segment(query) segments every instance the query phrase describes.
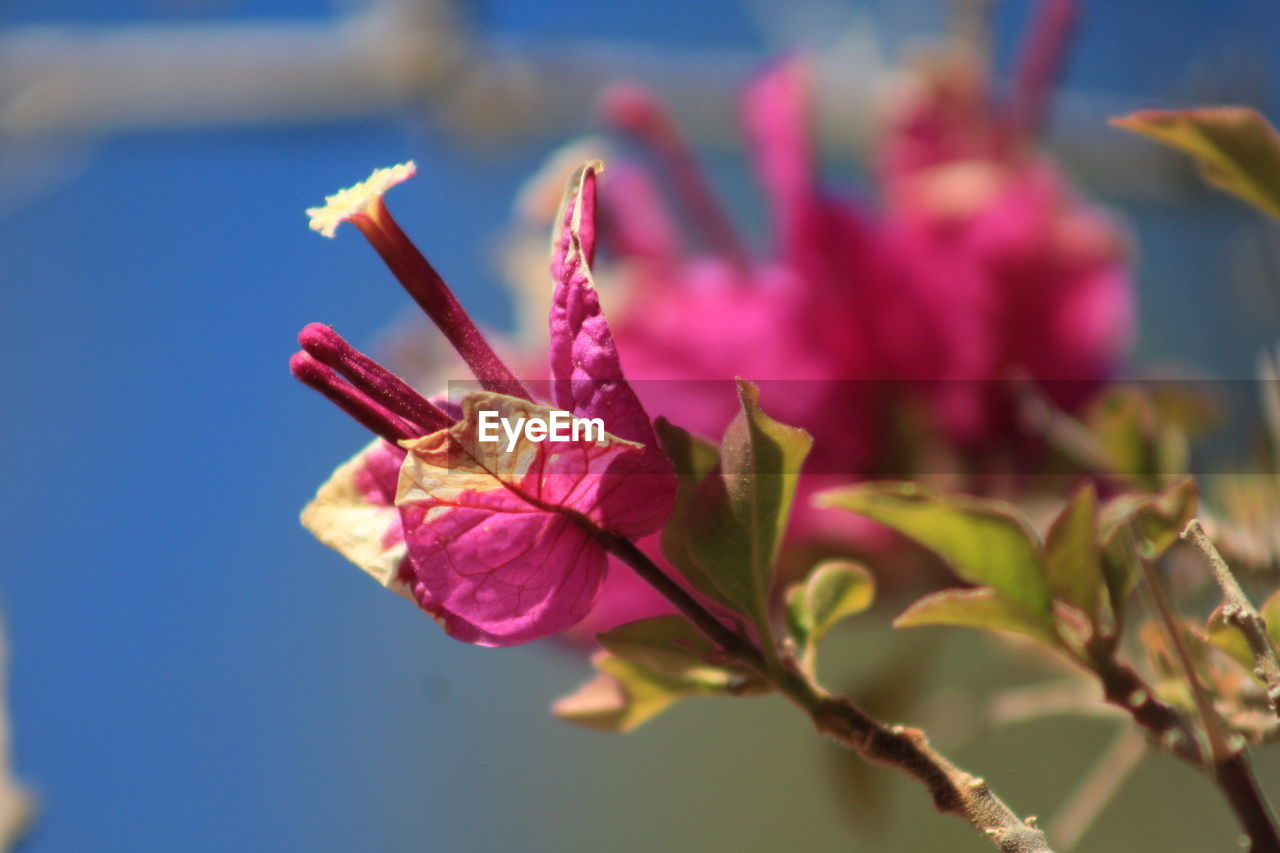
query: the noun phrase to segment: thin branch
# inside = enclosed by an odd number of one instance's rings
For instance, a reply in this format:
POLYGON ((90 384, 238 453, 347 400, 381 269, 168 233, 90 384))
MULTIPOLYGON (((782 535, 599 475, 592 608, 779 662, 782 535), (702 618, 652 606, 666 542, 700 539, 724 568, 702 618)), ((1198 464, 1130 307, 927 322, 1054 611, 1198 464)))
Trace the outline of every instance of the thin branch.
POLYGON ((1180 712, 1157 697, 1151 687, 1130 667, 1108 654, 1095 654, 1090 663, 1102 685, 1106 701, 1127 711, 1137 724, 1146 731, 1153 741, 1170 754, 1207 773, 1214 779, 1253 844, 1252 853, 1280 853, 1280 839, 1268 806, 1252 775, 1247 757, 1243 751, 1230 752, 1221 763, 1206 759, 1194 731, 1180 712))
POLYGON ((726 625, 668 575, 628 539, 602 531, 583 517, 579 521, 612 554, 625 562, 647 583, 676 606, 685 617, 726 652, 742 661, 764 676, 767 669, 763 654, 741 635, 726 625))
POLYGON ((726 625, 675 582, 629 540, 601 531, 593 525, 589 528, 608 551, 621 559, 668 599, 713 641, 754 669, 797 706, 806 711, 817 730, 858 751, 865 759, 894 767, 918 779, 928 789, 939 811, 964 817, 1004 853, 1053 853, 1045 835, 1036 825, 1034 817, 1023 820, 992 791, 985 781, 956 767, 930 745, 924 733, 918 729, 886 724, 866 713, 848 696, 833 696, 818 685, 792 660, 786 659, 781 667, 769 669, 760 649, 726 625))
POLYGON ((1126 725, 1115 737, 1087 775, 1070 795, 1048 827, 1048 835, 1060 850, 1073 850, 1138 764, 1146 751, 1146 741, 1137 729, 1126 725))
POLYGON ((1265 686, 1268 701, 1275 713, 1280 717, 1280 663, 1270 639, 1264 619, 1249 600, 1228 566, 1204 531, 1199 519, 1191 519, 1181 537, 1198 548, 1223 594, 1222 616, 1225 622, 1237 628, 1244 637, 1254 658, 1256 668, 1253 672, 1265 686))
POLYGON ((1187 645, 1184 629, 1164 588, 1163 580, 1149 560, 1139 558, 1139 562, 1151 599, 1180 665, 1208 741, 1211 762, 1216 765, 1228 759, 1232 751, 1226 726, 1213 704, 1213 697, 1205 686, 1187 645))
POLYGON ((1148 588, 1182 665, 1193 697, 1201 716, 1210 748, 1211 772, 1241 824, 1251 843, 1249 849, 1255 853, 1280 853, 1280 832, 1266 800, 1253 775, 1242 739, 1230 736, 1201 679, 1188 650, 1183 630, 1165 593, 1161 578, 1148 560, 1140 560, 1148 588))
POLYGON ((1194 729, 1179 711, 1159 698, 1154 691, 1136 671, 1110 654, 1094 654, 1089 663, 1102 686, 1105 701, 1127 712, 1137 725, 1144 730, 1165 751, 1199 769, 1204 769, 1207 764, 1194 729))

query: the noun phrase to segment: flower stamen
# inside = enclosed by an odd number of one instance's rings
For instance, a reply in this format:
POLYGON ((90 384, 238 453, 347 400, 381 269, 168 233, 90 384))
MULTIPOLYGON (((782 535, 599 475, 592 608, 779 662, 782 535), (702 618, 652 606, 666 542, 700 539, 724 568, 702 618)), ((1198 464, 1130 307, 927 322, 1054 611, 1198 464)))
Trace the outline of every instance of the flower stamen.
POLYGON ((319 392, 367 429, 394 444, 400 440, 418 437, 421 433, 393 413, 341 378, 331 368, 322 364, 307 352, 297 352, 290 358, 290 372, 305 384, 319 392))
POLYGON ((299 335, 299 343, 304 351, 322 364, 334 369, 348 380, 356 388, 408 423, 428 433, 451 426, 451 421, 446 413, 422 396, 407 383, 368 356, 358 351, 330 327, 320 323, 312 323, 305 327, 299 335))

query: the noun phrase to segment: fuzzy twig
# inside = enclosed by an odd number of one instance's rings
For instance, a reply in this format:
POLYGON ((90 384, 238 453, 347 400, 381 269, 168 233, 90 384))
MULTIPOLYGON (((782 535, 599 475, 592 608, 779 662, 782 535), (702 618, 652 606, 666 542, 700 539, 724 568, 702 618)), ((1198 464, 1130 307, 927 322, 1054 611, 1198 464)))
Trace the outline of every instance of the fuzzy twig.
POLYGON ((1245 639, 1255 662, 1254 673, 1265 686, 1267 698, 1274 712, 1280 717, 1280 663, 1270 639, 1265 621, 1246 595, 1228 566, 1207 535, 1198 519, 1191 519, 1181 537, 1195 546, 1201 553, 1223 595, 1221 614, 1224 621, 1238 629, 1245 639))
POLYGON ((1033 818, 1022 819, 994 793, 983 779, 961 770, 934 749, 919 729, 886 724, 868 714, 847 696, 832 696, 794 661, 784 656, 781 666, 769 666, 757 645, 727 626, 673 580, 632 542, 597 529, 592 532, 608 551, 626 562, 638 575, 674 603, 685 616, 728 653, 757 672, 809 716, 818 731, 859 752, 867 760, 895 767, 920 781, 928 789, 938 810, 964 817, 1003 853, 1053 853, 1047 839, 1033 818))
POLYGON ((1186 642, 1183 627, 1176 617, 1159 574, 1147 560, 1140 560, 1142 568, 1152 598, 1181 664, 1194 701, 1201 717, 1209 747, 1209 771, 1235 813, 1249 839, 1251 853, 1280 853, 1280 831, 1266 799, 1256 781, 1241 739, 1230 735, 1197 671, 1186 642))

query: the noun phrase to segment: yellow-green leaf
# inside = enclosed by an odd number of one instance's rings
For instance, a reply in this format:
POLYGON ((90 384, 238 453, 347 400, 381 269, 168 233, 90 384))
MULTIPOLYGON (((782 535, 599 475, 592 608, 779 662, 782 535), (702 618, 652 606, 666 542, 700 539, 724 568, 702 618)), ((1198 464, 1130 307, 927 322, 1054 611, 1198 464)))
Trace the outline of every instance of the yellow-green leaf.
POLYGON ((840 488, 821 493, 814 499, 818 505, 844 509, 879 522, 916 541, 948 562, 959 577, 972 583, 990 587, 1047 627, 1052 625, 1051 599, 1041 548, 1035 534, 1020 514, 1008 504, 965 496, 935 496, 914 483, 883 482, 840 488))
POLYGON ((866 610, 874 599, 875 585, 872 576, 862 565, 842 560, 832 560, 823 563, 813 570, 805 581, 790 588, 787 595, 788 618, 797 639, 802 645, 817 645, 830 627, 843 618, 866 610))
POLYGON ((759 407, 759 390, 749 382, 737 381, 741 410, 727 428, 721 447, 719 466, 700 481, 688 504, 686 530, 687 554, 698 567, 698 575, 708 578, 718 590, 718 596, 755 624, 766 646, 770 635, 768 604, 776 555, 787 524, 801 467, 813 441, 807 432, 770 419, 759 407))
POLYGON ((1046 538, 1046 558, 1049 584, 1056 597, 1078 608, 1091 618, 1095 613, 1099 596, 1104 584, 1097 533, 1097 501, 1095 491, 1091 483, 1086 483, 1075 494, 1053 523, 1046 538))
MULTIPOLYGON (((1252 674, 1256 666, 1254 655, 1243 633, 1234 625, 1226 622, 1222 617, 1220 607, 1214 610, 1209 619, 1206 628, 1206 635, 1209 643, 1227 654, 1252 674)), ((1259 609, 1259 613, 1266 624, 1268 635, 1274 647, 1280 652, 1280 592, 1276 592, 1269 597, 1259 609)))
POLYGON ((629 661, 605 652, 599 652, 592 659, 599 673, 575 692, 557 701, 552 707, 553 714, 562 719, 588 728, 617 732, 630 731, 664 711, 680 699, 690 696, 712 694, 724 689, 724 684, 712 684, 665 673, 637 661, 629 661))
POLYGON ((1259 609, 1260 614, 1266 624, 1268 634, 1273 644, 1280 650, 1280 590, 1270 596, 1259 609))
POLYGON ((1019 634, 1053 646, 1061 645, 1057 635, 1042 619, 1028 612, 990 588, 950 589, 928 595, 916 601, 893 622, 895 628, 915 627, 932 625, 979 628, 985 630, 1010 632, 1019 634))
POLYGON ((1196 514, 1199 494, 1196 481, 1187 479, 1170 487, 1160 494, 1136 493, 1121 495, 1104 505, 1099 515, 1099 532, 1103 561, 1103 570, 1113 611, 1119 620, 1122 616, 1125 601, 1140 573, 1140 559, 1156 560, 1175 543, 1188 522, 1196 514))
POLYGON ((1280 137, 1266 119, 1253 109, 1235 106, 1223 106, 1180 110, 1144 110, 1111 121, 1113 125, 1145 135, 1193 156, 1205 178, 1212 184, 1236 195, 1275 218, 1280 218, 1280 137))

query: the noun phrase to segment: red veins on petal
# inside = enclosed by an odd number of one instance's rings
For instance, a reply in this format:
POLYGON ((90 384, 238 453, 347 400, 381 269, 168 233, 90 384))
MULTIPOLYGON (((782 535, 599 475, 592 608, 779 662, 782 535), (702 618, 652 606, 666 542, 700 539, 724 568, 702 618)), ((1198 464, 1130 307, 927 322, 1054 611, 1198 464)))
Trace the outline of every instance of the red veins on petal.
POLYGON ((518 644, 566 630, 582 618, 594 602, 605 574, 606 553, 588 525, 635 538, 656 530, 666 518, 652 509, 665 498, 660 477, 634 475, 637 460, 647 452, 642 446, 606 433, 600 440, 520 440, 509 451, 505 438, 497 442, 482 439, 478 413, 492 410, 510 424, 521 418, 549 420, 553 410, 516 398, 480 392, 463 401, 463 420, 448 429, 404 443, 409 452, 401 469, 397 498, 420 604, 438 617, 454 637, 482 645, 499 646, 518 644))

